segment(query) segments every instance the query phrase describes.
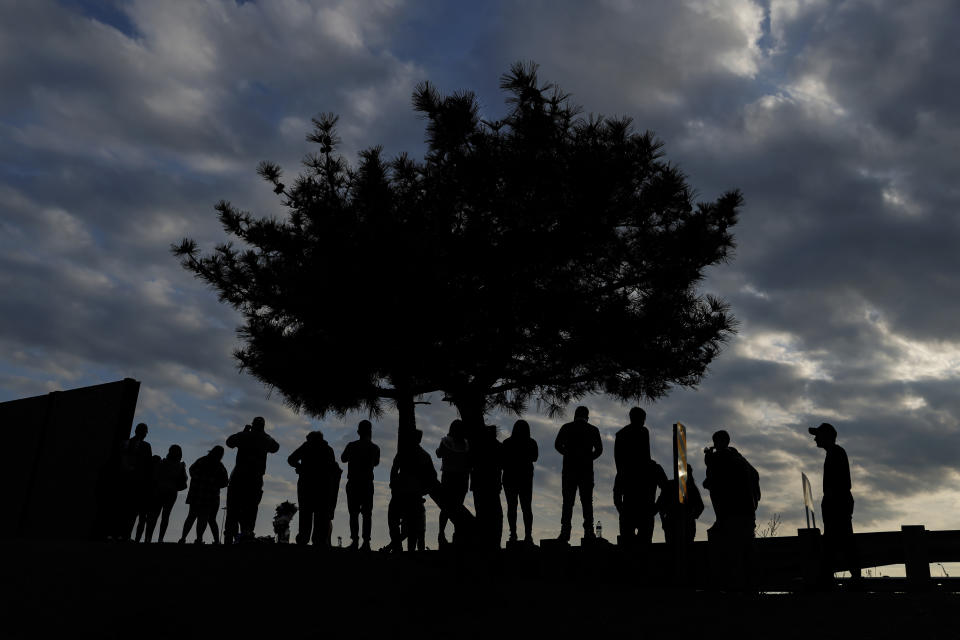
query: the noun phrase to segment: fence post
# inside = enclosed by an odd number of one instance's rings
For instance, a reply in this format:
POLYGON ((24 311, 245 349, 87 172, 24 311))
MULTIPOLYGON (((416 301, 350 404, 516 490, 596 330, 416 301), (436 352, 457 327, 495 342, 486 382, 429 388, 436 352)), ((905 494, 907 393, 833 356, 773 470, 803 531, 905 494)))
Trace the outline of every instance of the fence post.
POLYGON ((932 585, 927 550, 925 526, 921 525, 903 525, 901 529, 908 590, 927 590, 932 585))

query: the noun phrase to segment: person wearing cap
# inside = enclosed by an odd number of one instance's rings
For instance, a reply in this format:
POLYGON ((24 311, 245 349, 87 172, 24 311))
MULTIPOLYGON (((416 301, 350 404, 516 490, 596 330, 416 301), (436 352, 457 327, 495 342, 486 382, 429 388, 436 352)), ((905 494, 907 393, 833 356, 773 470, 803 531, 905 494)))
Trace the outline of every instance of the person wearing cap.
POLYGON ((854 505, 851 489, 851 480, 848 457, 844 449, 836 444, 837 432, 834 426, 828 423, 822 423, 818 426, 809 428, 809 432, 814 435, 816 446, 825 450, 823 481, 823 498, 821 504, 822 519, 824 530, 825 562, 825 574, 832 575, 835 566, 839 564, 849 564, 852 576, 860 577, 860 570, 856 563, 853 544, 852 516, 854 505))

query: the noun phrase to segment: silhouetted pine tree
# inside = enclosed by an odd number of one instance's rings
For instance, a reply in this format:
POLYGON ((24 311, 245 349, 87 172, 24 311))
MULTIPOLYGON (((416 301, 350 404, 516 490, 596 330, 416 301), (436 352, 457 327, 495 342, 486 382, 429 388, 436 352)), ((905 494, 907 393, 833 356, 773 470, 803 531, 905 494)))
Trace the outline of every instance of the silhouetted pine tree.
POLYGON ((624 400, 661 398, 673 385, 696 386, 735 324, 724 302, 696 291, 707 267, 727 260, 734 245, 731 231, 743 198, 734 190, 713 201, 697 203, 683 173, 662 158, 662 145, 650 132, 636 133, 627 118, 583 117, 567 96, 551 84, 539 84, 536 65, 516 63, 500 80, 510 109, 501 121, 483 120, 475 96, 467 91, 443 97, 429 82, 417 86, 412 101, 426 121, 428 151, 422 163, 403 155, 386 163, 378 146, 363 152, 355 170, 337 155, 336 116, 319 116, 308 139, 321 147, 304 160, 305 171, 288 187, 277 165, 262 162, 258 173, 272 184, 289 212, 285 219, 257 218, 223 201, 216 206, 225 230, 245 246, 221 245, 205 256, 189 238, 172 248, 185 267, 213 286, 244 318, 237 358, 242 368, 280 391, 292 406, 318 416, 360 408, 378 414, 384 399, 397 401, 402 430, 413 425, 413 400, 420 394, 442 389, 470 426, 481 425, 486 411, 495 406, 521 412, 532 398, 554 412, 588 392, 602 392, 624 400))

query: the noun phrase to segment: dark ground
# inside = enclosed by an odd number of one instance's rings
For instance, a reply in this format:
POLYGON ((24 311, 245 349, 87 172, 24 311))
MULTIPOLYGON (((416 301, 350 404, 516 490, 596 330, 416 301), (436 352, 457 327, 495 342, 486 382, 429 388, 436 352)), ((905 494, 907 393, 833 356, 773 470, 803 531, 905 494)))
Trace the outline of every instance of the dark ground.
POLYGON ((616 550, 512 553, 462 556, 432 552, 408 555, 355 554, 340 550, 325 552, 285 545, 203 546, 12 542, 0 543, 2 569, 0 638, 74 637, 335 638, 543 638, 574 637, 582 639, 618 637, 755 638, 959 638, 960 597, 952 594, 836 593, 823 595, 731 594, 642 587, 630 568, 630 557, 616 550))

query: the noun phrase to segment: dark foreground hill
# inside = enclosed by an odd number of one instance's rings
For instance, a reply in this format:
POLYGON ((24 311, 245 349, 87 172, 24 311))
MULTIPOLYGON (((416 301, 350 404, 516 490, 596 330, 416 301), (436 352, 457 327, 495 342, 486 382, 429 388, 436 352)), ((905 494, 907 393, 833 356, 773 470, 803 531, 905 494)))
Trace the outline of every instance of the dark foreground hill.
POLYGON ((214 546, 7 542, 0 546, 2 566, 0 637, 193 638, 460 638, 560 638, 656 637, 813 638, 957 637, 960 597, 950 594, 843 593, 800 595, 778 594, 732 594, 642 586, 628 555, 613 550, 455 555, 432 552, 386 556, 277 545, 214 546))

